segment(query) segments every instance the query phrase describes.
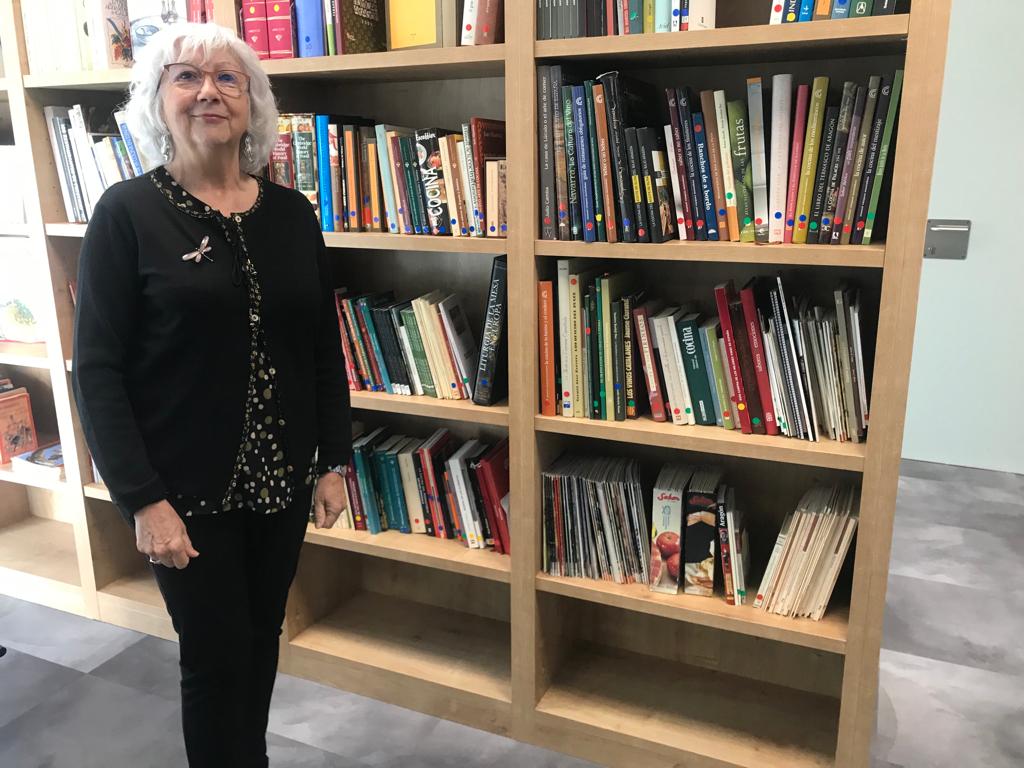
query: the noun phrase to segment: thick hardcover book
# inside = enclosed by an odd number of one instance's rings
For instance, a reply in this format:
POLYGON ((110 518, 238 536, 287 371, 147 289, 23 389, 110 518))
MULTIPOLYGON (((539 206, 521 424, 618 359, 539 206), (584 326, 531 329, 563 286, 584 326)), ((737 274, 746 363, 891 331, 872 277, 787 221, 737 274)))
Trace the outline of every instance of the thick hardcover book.
POLYGON ((345 218, 344 214, 345 204, 343 197, 343 172, 341 147, 339 143, 338 126, 335 122, 328 122, 328 160, 330 168, 330 186, 331 190, 333 223, 334 231, 343 231, 345 218))
POLYGON ((405 172, 405 168, 400 139, 400 134, 396 131, 388 131, 386 135, 388 150, 388 157, 391 164, 391 171, 396 192, 397 218, 400 233, 407 234, 413 234, 413 220, 408 185, 405 172))
POLYGON ((790 149, 793 78, 791 74, 774 75, 772 81, 771 143, 770 190, 770 202, 769 243, 784 243, 786 207, 788 186, 788 173, 790 158, 790 149))
POLYGON ((656 301, 648 301, 633 308, 633 318, 636 341, 652 414, 653 421, 663 422, 667 420, 662 379, 656 354, 656 347, 651 318, 660 310, 661 304, 656 301))
POLYGON ((847 154, 848 163, 844 169, 843 178, 840 183, 839 201, 837 205, 837 221, 832 233, 832 244, 849 245, 858 192, 867 152, 868 145, 881 83, 881 76, 870 76, 862 114, 858 116, 855 112, 854 120, 858 126, 858 131, 851 131, 851 138, 847 154))
POLYGON ((657 151, 657 138, 653 129, 644 127, 636 130, 641 176, 641 189, 644 199, 649 227, 650 242, 660 244, 674 235, 674 222, 665 220, 661 213, 655 175, 655 155, 657 151), (665 231, 664 226, 671 226, 671 231, 665 231))
POLYGON ((807 111, 810 94, 810 87, 805 84, 797 85, 795 109, 793 121, 790 161, 788 168, 788 177, 784 223, 783 243, 792 243, 800 180, 800 173, 803 156, 806 130, 807 111))
POLYGON ((475 379, 476 384, 473 393, 473 400, 477 405, 490 406, 504 398, 507 393, 507 258, 503 255, 495 257, 492 263, 492 270, 481 340, 480 354, 475 379))
POLYGON ((813 186, 806 243, 811 244, 818 244, 827 189, 828 177, 835 148, 839 118, 840 106, 827 107, 823 122, 820 156, 813 186))
POLYGON ((678 224, 684 228, 685 238, 680 239, 695 240, 694 223, 689 180, 685 159, 682 128, 678 110, 677 92, 675 88, 665 88, 670 124, 671 144, 667 146, 670 161, 676 170, 679 188, 679 194, 676 199, 678 218, 678 224))
POLYGON ((539 165, 541 239, 554 240, 558 238, 557 203, 555 184, 555 168, 554 153, 550 66, 542 65, 537 67, 538 108, 537 106, 539 139, 538 143, 539 165))
POLYGON ((681 185, 677 166, 673 157, 674 153, 675 139, 673 135, 671 125, 664 125, 663 129, 664 133, 664 145, 667 149, 665 156, 665 163, 668 169, 668 175, 670 180, 676 228, 680 240, 687 240, 685 225, 685 221, 682 210, 682 198, 685 187, 685 176, 681 185))
POLYGON ((740 228, 740 241, 750 243, 755 242, 755 215, 749 130, 746 106, 744 100, 734 100, 727 103, 727 116, 730 133, 730 142, 736 199, 737 221, 740 228))
POLYGON ((360 141, 358 127, 353 125, 342 125, 342 133, 345 161, 345 170, 347 221, 347 229, 354 232, 360 231, 362 220, 360 214, 361 183, 358 158, 360 141))
POLYGON ((753 278, 740 290, 740 299, 743 320, 748 342, 751 360, 757 383, 757 388, 760 399, 766 432, 770 435, 779 435, 778 422, 775 412, 772 389, 770 383, 766 354, 764 347, 764 334, 757 305, 757 278, 753 278))
POLYGON ((715 286, 715 299, 727 357, 722 363, 727 368, 726 373, 732 384, 732 397, 734 416, 738 419, 742 432, 748 434, 753 432, 745 387, 737 347, 737 335, 744 331, 742 325, 738 328, 734 327, 730 306, 731 301, 735 296, 734 284, 731 281, 715 286))
MULTIPOLYGON (((688 192, 690 196, 694 239, 699 240, 707 240, 707 221, 696 144, 693 126, 692 94, 688 88, 677 88, 676 92, 680 130, 683 146, 683 154, 688 192)), ((679 182, 683 184, 682 177, 679 182)))
POLYGON ((594 83, 593 88, 593 113, 597 144, 598 162, 605 236, 609 243, 618 242, 617 208, 614 181, 614 173, 611 154, 604 89, 600 83, 594 83))
POLYGON ((624 242, 637 242, 634 189, 631 183, 625 132, 630 120, 629 108, 630 96, 619 72, 615 71, 602 74, 597 79, 603 85, 613 173, 614 175, 619 228, 619 239, 624 242))
POLYGON ((635 231, 636 241, 646 243, 651 241, 646 210, 646 202, 643 187, 643 178, 640 157, 640 151, 636 128, 628 127, 625 132, 626 157, 634 204, 633 209, 633 220, 635 224, 635 231))
POLYGON ((359 171, 363 195, 362 204, 362 223, 364 231, 379 231, 381 227, 380 210, 380 199, 379 176, 376 165, 375 138, 375 132, 372 126, 361 125, 359 129, 360 151, 358 159, 359 163, 359 171))
POLYGON ((717 227, 718 239, 726 241, 730 239, 728 224, 722 157, 714 92, 706 89, 700 95, 705 142, 707 147, 709 168, 711 176, 715 218, 717 227))
POLYGON ((815 77, 811 88, 810 101, 806 124, 802 164, 799 176, 799 187, 795 215, 793 242, 800 244, 806 243, 812 196, 818 167, 818 159, 821 143, 822 122, 828 93, 829 77, 815 77))
POLYGON ((573 85, 571 102, 577 172, 577 185, 580 202, 582 239, 586 242, 593 242, 597 239, 596 223, 595 190, 594 183, 586 99, 586 88, 582 85, 573 85))
POLYGON ((338 15, 338 25, 340 33, 335 35, 339 54, 379 52, 386 50, 385 0, 339 0, 338 15))
POLYGON ((271 59, 296 58, 296 49, 295 30, 293 18, 293 4, 291 0, 274 0, 267 3, 267 24, 271 59))
POLYGON ((491 527, 492 532, 496 532, 496 538, 500 540, 502 552, 511 554, 508 520, 502 503, 509 492, 509 441, 505 437, 492 450, 481 459, 479 469, 482 489, 491 511, 490 516, 495 520, 491 527))
POLYGON ((878 223, 878 209, 885 178, 885 174, 891 149, 893 137, 896 125, 903 85, 904 74, 903 70, 897 70, 894 78, 890 100, 890 104, 883 133, 875 177, 872 186, 872 192, 870 197, 862 243, 868 246, 871 242, 875 227, 878 223))
POLYGON ((553 64, 550 68, 550 85, 553 143, 553 157, 555 177, 555 197, 557 217, 558 240, 572 240, 570 211, 569 213, 567 159, 565 141, 564 110, 561 93, 562 87, 562 66, 553 64))
POLYGON ((559 397, 557 392, 555 370, 558 363, 556 351, 556 339, 554 317, 554 285, 552 280, 538 281, 538 345, 540 360, 540 388, 541 414, 547 416, 554 416, 558 414, 559 397))
POLYGON ((602 182, 601 161, 599 156, 598 133, 596 124, 595 105, 593 89, 595 85, 594 80, 587 80, 583 87, 586 104, 587 129, 586 135, 589 145, 590 168, 595 230, 595 240, 602 242, 608 242, 605 220, 605 208, 602 182))
POLYGON ((603 384, 604 372, 601 349, 598 313, 598 303, 596 293, 588 290, 584 301, 586 322, 586 329, 583 342, 587 344, 588 364, 584 371, 584 376, 589 372, 590 399, 588 412, 590 418, 599 420, 604 419, 604 410, 601 396, 603 384))
POLYGON ((256 53, 260 59, 270 59, 270 49, 267 14, 267 2, 263 0, 244 2, 241 11, 242 15, 243 35, 247 43, 256 53))
POLYGON ((735 173, 733 165, 732 134, 725 91, 717 90, 714 94, 714 99, 720 151, 729 240, 736 242, 742 240, 738 215, 735 173))
POLYGON ((862 99, 861 90, 854 81, 846 81, 844 87, 836 131, 836 136, 829 168, 824 202, 819 231, 819 243, 830 244, 838 200, 839 187, 845 162, 846 153, 850 142, 852 124, 856 105, 862 99))
POLYGON ((567 198, 570 233, 571 240, 583 240, 583 224, 582 203, 579 185, 579 179, 577 135, 572 104, 572 92, 573 86, 565 84, 562 88, 562 100, 561 104, 566 158, 567 182, 567 198))
POLYGON ((799 21, 803 22, 812 21, 814 10, 814 0, 801 0, 800 7, 799 21))
POLYGON ((698 170, 701 188, 702 207, 704 211, 705 232, 708 240, 713 241, 719 241, 718 222, 715 207, 715 203, 707 144, 702 113, 698 112, 693 114, 693 123, 697 156, 698 170))
POLYGON ((868 209, 875 179, 883 134, 890 107, 892 92, 892 83, 889 77, 885 75, 882 79, 872 127, 870 131, 867 152, 857 202, 854 207, 855 213, 851 222, 853 229, 850 240, 852 244, 862 244, 868 209))
POLYGON ((752 432, 756 434, 766 434, 766 429, 757 373, 755 369, 754 354, 751 348, 750 335, 746 331, 746 321, 741 301, 734 293, 728 302, 734 333, 735 348, 746 399, 745 404, 749 416, 752 432))
POLYGON ((451 233, 449 208, 450 202, 447 198, 440 153, 439 141, 443 139, 444 132, 436 128, 416 131, 416 141, 418 165, 426 203, 426 211, 430 233, 436 235, 447 235, 451 233))
POLYGON ((295 165, 295 188, 304 194, 316 208, 319 217, 318 199, 317 154, 315 137, 314 118, 313 114, 296 114, 291 117, 295 165))
POLYGON ((651 155, 653 159, 653 175, 658 224, 664 240, 675 239, 679 234, 678 217, 676 211, 676 206, 669 164, 664 147, 665 145, 661 136, 652 131, 655 139, 655 148, 651 155))
POLYGON ((696 313, 689 313, 677 319, 675 326, 681 351, 686 385, 689 391, 694 417, 698 425, 715 425, 717 421, 711 387, 711 382, 705 359, 700 336, 700 315, 696 313))
POLYGON ((299 57, 314 57, 326 55, 324 30, 325 25, 322 0, 294 0, 299 57))
POLYGON ((504 12, 502 0, 466 0, 463 11, 461 45, 485 45, 504 41, 503 28, 504 12))
POLYGON ((414 137, 400 136, 398 140, 409 199, 409 212, 412 222, 412 229, 414 234, 429 234, 429 223, 427 217, 423 186, 417 158, 414 137))
POLYGON ((766 161, 763 90, 761 77, 747 78, 748 124, 751 152, 751 162, 755 217, 755 241, 760 244, 768 243, 770 239, 769 222, 769 200, 766 161))

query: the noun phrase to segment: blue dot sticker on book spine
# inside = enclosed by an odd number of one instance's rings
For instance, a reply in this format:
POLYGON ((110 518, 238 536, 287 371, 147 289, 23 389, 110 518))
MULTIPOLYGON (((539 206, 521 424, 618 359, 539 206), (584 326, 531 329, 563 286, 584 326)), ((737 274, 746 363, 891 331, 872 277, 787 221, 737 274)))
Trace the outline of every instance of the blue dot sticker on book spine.
POLYGON ((457 220, 453 218, 450 220, 450 224, 454 226, 455 225, 457 224, 457 220))
POLYGON ((500 228, 502 232, 506 232, 507 230, 507 226, 506 224, 502 224, 500 228))
POLYGON ((488 380, 486 379, 482 379, 481 381, 481 385, 485 387, 488 385, 488 380))
POLYGON ((466 235, 468 231, 466 227, 462 227, 461 230, 462 234, 465 235, 466 235))
POLYGON ((441 224, 439 225, 438 226, 438 232, 443 235, 446 231, 446 229, 445 225, 441 224))
POLYGON ((390 226, 391 231, 395 231, 397 229, 397 225, 395 223, 391 223, 390 226))
POLYGON ((721 209, 718 211, 718 215, 720 216, 724 216, 726 215, 726 211, 725 209, 721 209))
POLYGON ((794 223, 793 219, 787 219, 787 223, 786 221, 787 226, 791 227, 795 224, 794 223))
POLYGON ((456 389, 457 388, 457 384, 455 382, 451 382, 451 384, 450 385, 452 389, 456 389))
POLYGON ((378 217, 374 216, 372 219, 372 220, 374 223, 378 223, 379 221, 378 217))
POLYGON ((783 216, 782 212, 776 212, 773 217, 777 220, 781 220, 783 216))
POLYGON ((496 227, 494 225, 490 225, 489 230, 489 231, 494 232, 496 231, 496 227))

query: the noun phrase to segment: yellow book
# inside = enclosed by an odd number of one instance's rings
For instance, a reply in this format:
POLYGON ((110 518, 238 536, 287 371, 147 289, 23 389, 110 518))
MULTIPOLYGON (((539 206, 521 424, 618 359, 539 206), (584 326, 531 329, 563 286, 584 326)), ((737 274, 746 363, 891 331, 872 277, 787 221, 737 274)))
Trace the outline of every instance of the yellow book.
POLYGON ((816 77, 812 84, 803 155, 795 216, 794 228, 792 242, 798 244, 806 244, 807 238, 811 203, 818 162, 824 113, 828 95, 829 77, 816 77))
POLYGON ((411 48, 434 47, 442 45, 442 0, 387 0, 387 37, 389 50, 395 50, 411 48))

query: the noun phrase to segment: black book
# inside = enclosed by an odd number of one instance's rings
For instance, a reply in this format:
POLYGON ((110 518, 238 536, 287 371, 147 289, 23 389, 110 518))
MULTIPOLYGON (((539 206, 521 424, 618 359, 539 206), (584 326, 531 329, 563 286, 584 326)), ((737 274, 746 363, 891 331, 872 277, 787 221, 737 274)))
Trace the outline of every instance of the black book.
POLYGON ((626 415, 625 382, 626 375, 625 368, 625 354, 623 332, 624 325, 623 316, 623 299, 611 302, 611 325, 613 364, 612 405, 615 421, 625 421, 626 415))
POLYGON ((633 207, 633 220, 635 224, 636 242, 647 243, 651 241, 648 223, 647 206, 643 186, 643 173, 641 165, 641 154, 636 128, 630 127, 625 130, 627 166, 632 189, 633 207))
POLYGON ((665 233, 662 229, 659 214, 659 202, 656 189, 655 154, 658 150, 657 138, 652 129, 645 127, 637 129, 637 137, 641 175, 641 191, 644 197, 645 209, 648 223, 650 242, 655 243, 663 243, 666 238, 665 233))
POLYGON ((538 99, 539 163, 541 239, 550 240, 557 240, 557 202, 555 184, 555 168, 554 159, 551 87, 551 68, 547 66, 538 66, 538 99))
POLYGON ((896 11, 897 0, 875 0, 872 13, 873 16, 890 15, 895 13, 896 11))
POLYGON ((645 411, 648 399, 639 346, 636 340, 633 309, 643 303, 645 296, 642 290, 622 297, 623 309, 624 384, 626 405, 626 418, 635 418, 645 411))
POLYGON ((818 244, 821 219, 825 202, 826 187, 836 140, 839 112, 840 108, 837 106, 827 107, 823 123, 820 156, 813 189, 807 236, 807 244, 818 244))
POLYGON ((449 204, 447 197, 440 154, 440 139, 448 133, 438 128, 429 128, 415 132, 417 166, 423 190, 426 215, 430 234, 439 235, 451 235, 449 204))
POLYGON ((473 403, 489 407, 507 396, 507 257, 502 255, 494 258, 482 333, 479 359, 475 379, 476 383, 473 394, 473 403))
MULTIPOLYGON (((537 40, 543 40, 550 39, 551 34, 550 13, 551 10, 550 5, 551 0, 536 0, 537 10, 537 20, 536 24, 537 34, 537 40)), ((461 14, 458 18, 461 18, 461 14)))
POLYGON ((850 135, 852 120, 857 101, 863 99, 864 89, 859 88, 855 82, 847 81, 844 85, 843 93, 837 125, 836 135, 825 193, 824 205, 819 230, 819 242, 826 244, 830 243, 833 223, 828 214, 835 212, 848 141, 856 141, 856 137, 850 135))
MULTIPOLYGON (((628 119, 626 101, 623 93, 620 72, 615 71, 601 74, 597 79, 604 86, 606 118, 609 136, 609 145, 616 197, 615 204, 618 208, 620 241, 629 243, 636 242, 636 233, 633 223, 634 209, 633 188, 629 175, 625 134, 628 119)), ((612 201, 606 201, 606 205, 611 205, 612 201)))
POLYGON ((394 333, 390 310, 391 305, 373 306, 371 313, 377 338, 382 351, 389 379, 396 394, 404 393, 404 388, 410 386, 410 379, 394 333))
MULTIPOLYGON (((703 203, 703 194, 700 179, 695 137, 693 131, 692 108, 692 96, 689 88, 677 88, 677 106, 682 136, 684 158, 686 170, 686 182, 691 200, 691 205, 694 224, 694 233, 697 240, 707 240, 706 227, 696 226, 697 222, 706 220, 706 213, 703 203)), ((680 184, 684 184, 684 180, 680 179, 680 184)))
POLYGON ((561 90, 562 96, 561 100, 567 169, 567 190, 571 240, 583 240, 583 231, 582 208, 580 196, 578 167, 577 162, 577 152, 583 149, 576 146, 573 113, 572 85, 563 85, 561 90))
POLYGON ((482 442, 478 447, 465 457, 467 472, 470 483, 470 491, 475 505, 480 514, 480 519, 483 537, 486 544, 493 547, 494 543, 494 533, 490 529, 490 523, 486 513, 486 508, 483 494, 481 489, 477 470, 481 461, 494 446, 482 442))
POLYGON ((877 170, 883 132, 890 107, 893 87, 892 76, 883 76, 880 87, 878 101, 870 134, 867 153, 853 223, 853 230, 851 234, 851 244, 862 244, 869 205, 877 170))
POLYGON ((423 473, 423 466, 421 457, 418 450, 413 453, 413 461, 417 483, 417 487, 421 508, 423 512, 423 518, 426 534, 430 536, 436 536, 432 518, 428 502, 425 483, 423 473))
POLYGON ((561 93, 563 78, 563 69, 561 65, 552 65, 549 70, 550 80, 550 101, 552 136, 552 157, 555 182, 555 208, 557 215, 557 231, 559 240, 571 240, 570 221, 568 211, 567 173, 565 151, 564 112, 561 93))
POLYGON ((447 491, 447 484, 445 480, 446 462, 455 451, 455 441, 451 439, 433 454, 433 473, 437 486, 438 494, 437 503, 442 515, 443 525, 450 538, 455 538, 455 528, 453 524, 453 513, 450 507, 447 491))
POLYGON ((585 298, 585 307, 587 315, 587 324, 590 330, 585 339, 589 346, 589 370, 583 373, 590 376, 591 386, 591 400, 589 404, 592 419, 602 419, 600 400, 600 379, 601 373, 599 343, 597 328, 597 309, 596 296, 593 291, 588 291, 585 298))

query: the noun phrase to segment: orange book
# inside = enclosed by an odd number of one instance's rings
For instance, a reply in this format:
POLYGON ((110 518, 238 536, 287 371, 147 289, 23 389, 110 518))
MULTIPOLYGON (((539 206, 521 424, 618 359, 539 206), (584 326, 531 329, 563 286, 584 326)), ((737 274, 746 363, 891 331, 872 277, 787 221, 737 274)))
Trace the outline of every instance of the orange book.
POLYGON ((375 140, 367 140, 367 175, 369 183, 370 208, 371 216, 371 230, 377 232, 386 231, 383 210, 381 205, 382 195, 381 182, 379 172, 378 148, 375 140))
POLYGON ((39 445, 31 407, 30 396, 25 388, 18 388, 1 394, 0 397, 0 464, 8 464, 15 455, 35 450, 39 445))
POLYGON ((555 370, 555 347, 553 289, 553 280, 538 281, 539 335, 540 365, 541 375, 540 390, 542 415, 555 417, 557 410, 557 404, 555 370))
POLYGON ((343 129, 344 147, 344 164, 345 174, 347 211, 346 226, 347 231, 359 232, 361 228, 360 207, 360 176, 359 172, 360 162, 360 153, 358 129, 352 125, 345 125, 343 129))

